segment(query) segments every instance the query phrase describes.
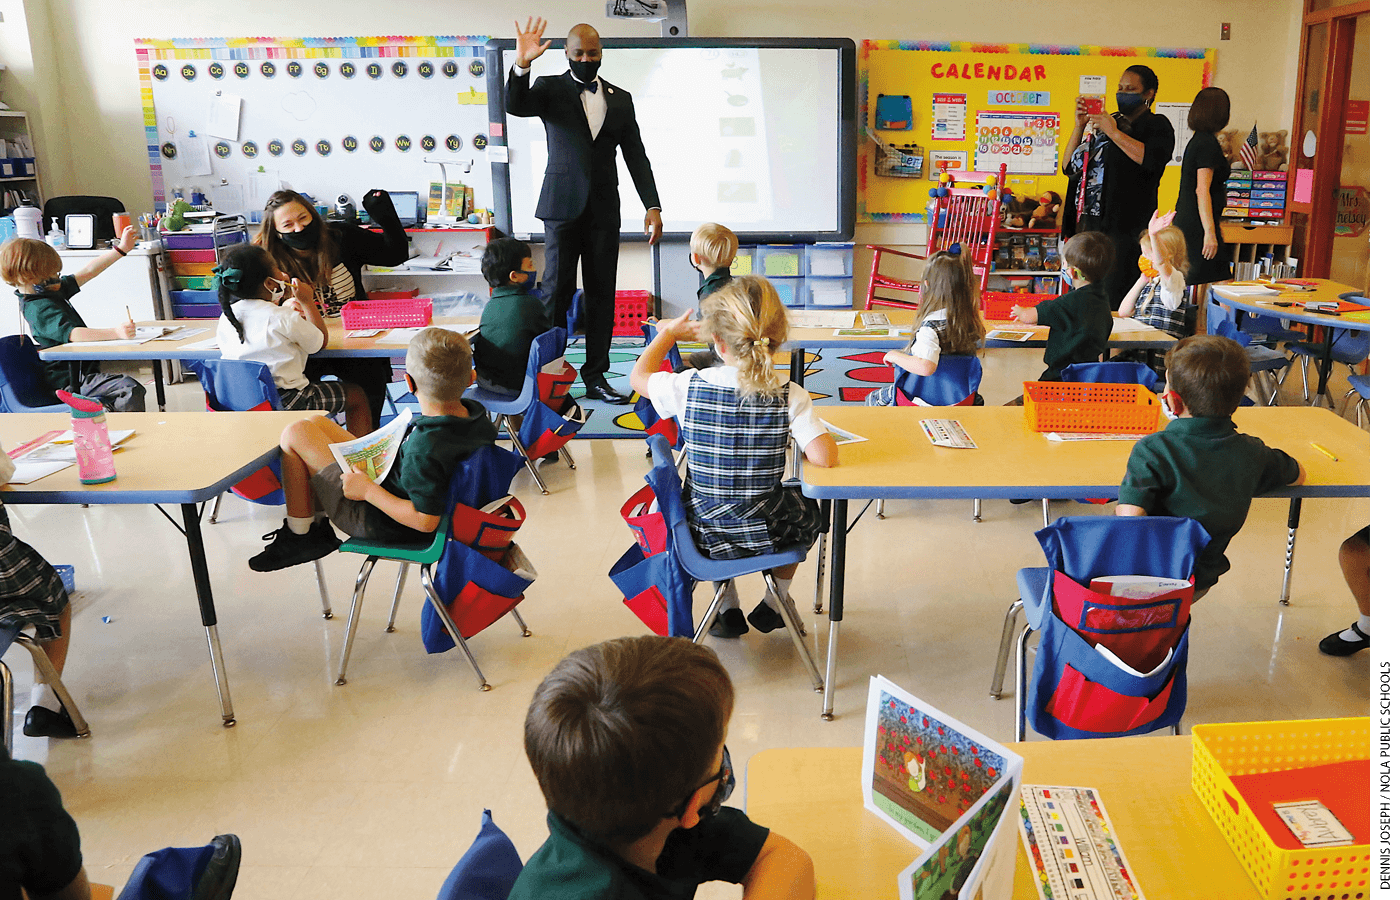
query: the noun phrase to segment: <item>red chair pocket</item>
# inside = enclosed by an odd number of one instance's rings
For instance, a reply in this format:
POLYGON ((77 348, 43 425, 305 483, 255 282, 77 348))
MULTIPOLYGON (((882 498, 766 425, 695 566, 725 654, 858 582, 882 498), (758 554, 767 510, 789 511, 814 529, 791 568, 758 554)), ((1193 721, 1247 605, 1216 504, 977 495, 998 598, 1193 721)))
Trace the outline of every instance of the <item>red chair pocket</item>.
POLYGON ((1045 711, 1058 721, 1072 728, 1102 734, 1126 732, 1154 721, 1164 714, 1172 696, 1175 676, 1168 680, 1153 697, 1126 696, 1091 681, 1070 665, 1066 664, 1045 711))

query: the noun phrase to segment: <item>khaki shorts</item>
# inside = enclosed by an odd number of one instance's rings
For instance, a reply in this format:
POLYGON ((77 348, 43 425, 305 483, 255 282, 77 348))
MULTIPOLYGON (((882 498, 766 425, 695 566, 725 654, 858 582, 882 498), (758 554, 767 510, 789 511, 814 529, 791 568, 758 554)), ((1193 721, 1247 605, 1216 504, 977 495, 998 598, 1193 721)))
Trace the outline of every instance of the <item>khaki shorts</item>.
POLYGON ((345 498, 342 485, 342 472, 338 464, 333 463, 312 475, 311 485, 319 507, 324 511, 334 526, 351 537, 382 543, 409 544, 423 544, 431 540, 431 536, 401 524, 367 501, 345 498))

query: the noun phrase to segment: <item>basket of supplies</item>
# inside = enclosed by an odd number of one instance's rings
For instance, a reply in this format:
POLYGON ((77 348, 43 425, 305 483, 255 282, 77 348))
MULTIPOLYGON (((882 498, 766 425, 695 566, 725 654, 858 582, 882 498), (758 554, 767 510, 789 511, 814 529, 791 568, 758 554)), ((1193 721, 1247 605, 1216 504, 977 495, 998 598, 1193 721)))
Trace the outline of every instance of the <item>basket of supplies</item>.
POLYGON ((1156 395, 1150 389, 1138 384, 1045 382, 1024 382, 1024 412, 1027 428, 1039 432, 1088 432, 1149 434, 1158 430, 1161 416, 1156 395))
POLYGON ((641 326, 648 318, 651 295, 648 290, 617 290, 615 300, 615 313, 613 335, 633 337, 642 335, 641 326))
POLYGON ((1046 300, 1053 299, 1057 295, 1022 292, 1004 292, 984 291, 981 298, 983 317, 989 321, 1003 321, 1011 319, 1011 310, 1013 306, 1032 307, 1046 300))
POLYGON ((374 328, 420 327, 432 324, 432 303, 430 299, 414 297, 388 300, 354 301, 346 303, 341 310, 343 326, 346 330, 374 328))
POLYGON ((1192 787, 1265 900, 1295 900, 1368 896, 1370 858, 1367 771, 1369 756, 1369 719, 1347 718, 1196 725, 1192 729, 1192 787), (1356 842, 1345 845, 1304 847, 1285 823, 1273 802, 1317 799, 1348 829, 1356 842))

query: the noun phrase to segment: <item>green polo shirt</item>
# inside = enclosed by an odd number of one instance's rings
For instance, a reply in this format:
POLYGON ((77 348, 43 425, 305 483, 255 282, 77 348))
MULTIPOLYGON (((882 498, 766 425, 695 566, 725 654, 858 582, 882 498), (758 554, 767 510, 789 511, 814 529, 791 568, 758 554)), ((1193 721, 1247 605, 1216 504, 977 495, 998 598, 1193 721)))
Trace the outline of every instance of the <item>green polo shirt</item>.
MULTIPOLYGON (((15 293, 21 298, 22 313, 35 340, 42 349, 69 343, 72 330, 87 326, 69 300, 81 290, 74 275, 63 275, 56 287, 38 294, 15 293)), ((44 368, 50 384, 56 388, 70 387, 70 363, 61 361, 45 362, 44 368)), ((96 373, 100 369, 97 362, 79 363, 80 376, 96 373)))
POLYGON ((1055 299, 1042 302, 1036 306, 1038 324, 1048 326, 1049 332, 1043 359, 1047 367, 1039 380, 1046 381, 1059 381, 1061 369, 1068 364, 1098 361, 1106 351, 1109 338, 1112 332, 1112 305, 1100 284, 1087 284, 1055 299))
POLYGON ((768 836, 768 829, 752 823, 742 811, 723 806, 715 816, 703 820, 693 828, 673 830, 657 862, 657 873, 651 873, 631 865, 606 848, 589 840, 553 813, 548 814, 549 837, 528 862, 510 894, 511 900, 691 900, 699 884, 710 881, 741 882, 747 875, 768 836))
POLYGON ((508 284, 493 288, 490 299, 482 314, 479 333, 474 343, 474 363, 478 378, 495 387, 518 391, 523 385, 532 342, 539 335, 549 330, 552 326, 541 301, 518 284, 508 284))
POLYGON ((1253 497, 1291 485, 1299 476, 1299 464, 1284 451, 1270 448, 1257 438, 1239 433, 1229 416, 1173 419, 1163 431, 1140 438, 1130 455, 1117 500, 1144 508, 1148 515, 1186 517, 1199 521, 1212 538, 1198 557, 1195 571, 1197 591, 1212 586, 1231 567, 1224 550, 1246 520, 1253 497))
POLYGON ((729 267, 719 267, 703 280, 697 292, 697 299, 701 300, 714 293, 733 279, 729 267))
POLYGON ((64 810, 60 793, 40 765, 31 762, 11 760, 0 747, 0 805, 5 810, 0 816, 0 900, 19 900, 21 886, 32 896, 42 896, 57 892, 75 879, 83 866, 78 829, 72 817, 64 810))
POLYGON ((448 416, 420 417, 414 420, 400 448, 390 472, 382 483, 384 488, 397 497, 409 499, 417 512, 440 517, 446 510, 448 486, 460 463, 478 449, 495 442, 497 432, 486 409, 476 401, 466 400, 465 404, 469 413, 467 417, 448 416))

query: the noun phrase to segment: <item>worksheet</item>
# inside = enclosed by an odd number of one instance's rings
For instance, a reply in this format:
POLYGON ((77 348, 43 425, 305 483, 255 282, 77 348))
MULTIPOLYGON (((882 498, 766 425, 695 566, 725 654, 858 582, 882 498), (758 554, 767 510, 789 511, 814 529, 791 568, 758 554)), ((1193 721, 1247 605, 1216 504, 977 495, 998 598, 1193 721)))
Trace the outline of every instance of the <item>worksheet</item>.
POLYGON ((1143 898, 1105 809, 1094 788, 1022 785, 1020 810, 1022 838, 1036 881, 1044 887, 1044 896, 1053 900, 1139 900, 1143 898))

